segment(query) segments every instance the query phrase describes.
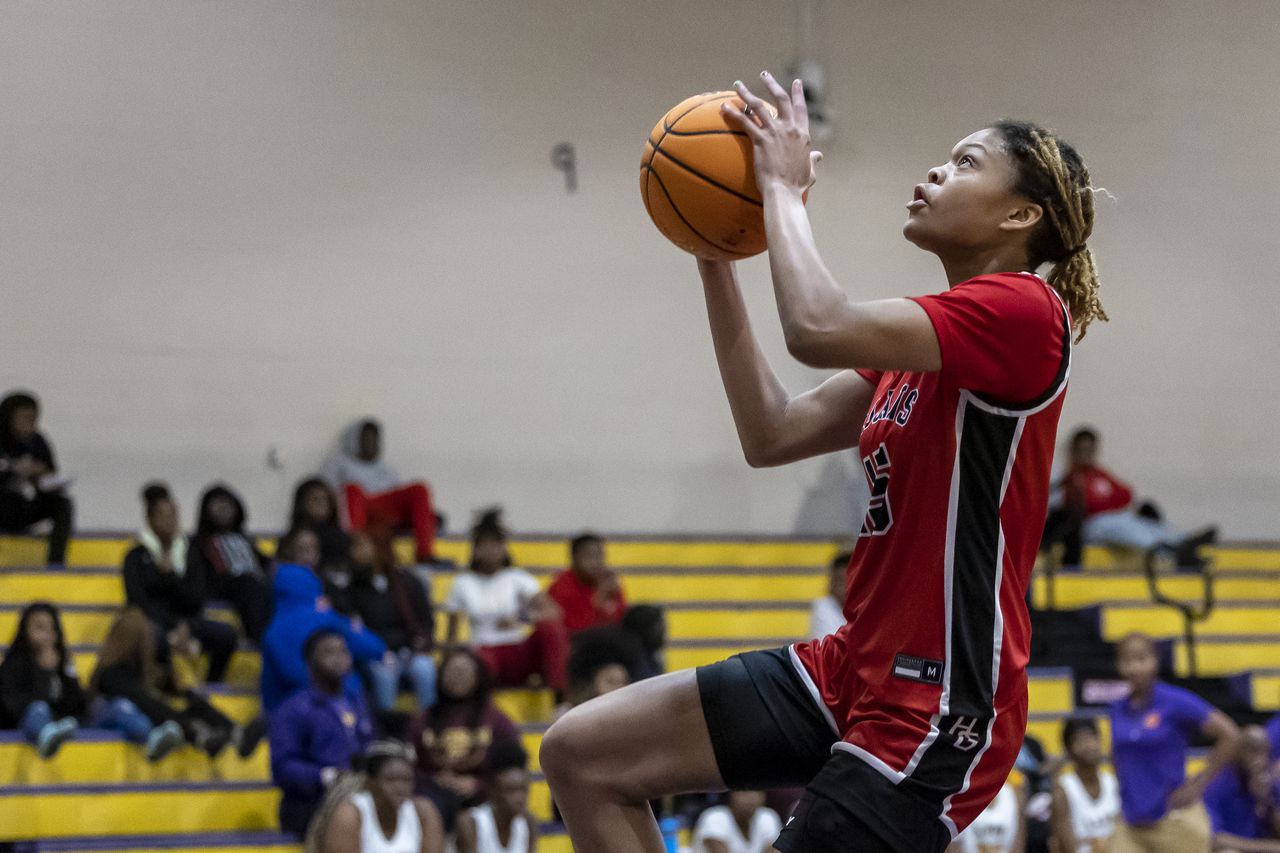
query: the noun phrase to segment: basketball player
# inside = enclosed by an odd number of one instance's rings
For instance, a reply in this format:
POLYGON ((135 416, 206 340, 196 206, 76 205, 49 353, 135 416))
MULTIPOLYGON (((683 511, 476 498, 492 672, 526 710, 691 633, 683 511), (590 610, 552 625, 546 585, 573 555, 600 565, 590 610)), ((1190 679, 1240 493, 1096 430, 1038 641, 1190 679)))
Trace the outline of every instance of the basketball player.
POLYGON ((915 190, 903 235, 941 260, 950 289, 938 295, 867 302, 849 298, 822 263, 802 200, 820 155, 810 149, 806 108, 799 80, 789 92, 764 74, 777 115, 740 83, 745 110, 725 102, 726 118, 751 140, 765 218, 776 303, 790 354, 809 366, 842 369, 817 388, 792 398, 775 377, 751 330, 732 263, 699 260, 716 356, 746 460, 753 466, 770 466, 859 446, 873 496, 851 561, 844 610, 848 623, 831 636, 786 648, 737 655, 724 662, 631 685, 573 710, 547 732, 541 761, 578 852, 663 850, 647 799, 679 791, 809 786, 774 846, 781 851, 943 851, 1001 789, 1023 741, 1027 704, 1025 669, 1031 632, 1024 598, 1046 508, 1051 460, 1074 339, 1103 314, 1092 255, 1085 244, 1093 228, 1093 199, 1086 168, 1073 148, 1035 125, 1003 121, 964 138, 915 190), (1052 263, 1047 282, 1033 272, 1052 263))

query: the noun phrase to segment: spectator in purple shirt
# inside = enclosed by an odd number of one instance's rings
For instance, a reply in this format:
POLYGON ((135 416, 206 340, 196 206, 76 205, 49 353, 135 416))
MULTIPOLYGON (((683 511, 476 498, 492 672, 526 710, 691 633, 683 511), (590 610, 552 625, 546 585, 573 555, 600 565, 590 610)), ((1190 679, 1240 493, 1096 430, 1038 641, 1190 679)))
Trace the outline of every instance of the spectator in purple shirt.
POLYGON ((1259 726, 1248 726, 1243 730, 1235 760, 1210 783, 1205 793, 1205 802, 1210 816, 1213 833, 1213 850, 1226 853, 1280 853, 1280 812, 1277 808, 1277 781, 1270 768, 1271 745, 1265 730, 1259 726))
POLYGON ((1158 680, 1158 658, 1151 638, 1133 633, 1119 643, 1117 664, 1120 674, 1130 687, 1130 695, 1110 706, 1113 763, 1119 781, 1124 824, 1118 828, 1112 844, 1112 851, 1148 853, 1210 851, 1210 825, 1202 800, 1206 786, 1234 755, 1240 732, 1231 719, 1191 692, 1158 680), (1185 768, 1190 741, 1200 733, 1215 742, 1201 771, 1188 780, 1185 768))
MULTIPOLYGON (((1265 730, 1269 740, 1271 753, 1271 758, 1273 763, 1280 764, 1280 713, 1277 713, 1266 725, 1265 730)), ((1280 767, 1277 767, 1277 773, 1280 774, 1280 767)))
POLYGON ((270 715, 269 724, 272 780, 283 792, 279 815, 282 830, 302 837, 328 789, 343 771, 351 769, 353 757, 360 754, 373 737, 373 726, 362 696, 343 691, 344 680, 352 668, 352 657, 343 634, 334 628, 319 628, 307 638, 304 652, 311 678, 311 687, 287 700, 270 715))

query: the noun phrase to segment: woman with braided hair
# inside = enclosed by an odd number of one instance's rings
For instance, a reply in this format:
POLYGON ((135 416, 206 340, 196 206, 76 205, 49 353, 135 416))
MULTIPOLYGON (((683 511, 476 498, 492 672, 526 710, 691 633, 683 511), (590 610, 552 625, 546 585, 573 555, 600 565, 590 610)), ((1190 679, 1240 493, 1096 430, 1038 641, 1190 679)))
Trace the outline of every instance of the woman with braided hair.
POLYGON ((430 801, 413 795, 414 750, 398 740, 378 740, 367 746, 359 762, 360 774, 350 775, 335 783, 312 823, 306 843, 306 853, 443 853, 445 844, 440 815, 430 801))
POLYGON ((845 625, 828 637, 639 682, 570 710, 544 736, 541 762, 577 851, 661 851, 663 842, 646 801, 675 792, 808 786, 774 846, 780 851, 942 851, 996 796, 1013 765, 1025 734, 1030 627, 1025 598, 1047 504, 1052 456, 1073 345, 1094 319, 1104 319, 1089 241, 1095 218, 1089 174, 1074 148, 1037 125, 1003 120, 965 137, 915 190, 902 233, 941 261, 949 288, 940 294, 875 301, 851 299, 821 260, 803 201, 821 156, 810 149, 807 110, 799 79, 787 91, 765 72, 770 105, 738 82, 741 108, 725 101, 724 118, 751 143, 765 221, 775 299, 788 351, 804 365, 840 371, 816 388, 794 397, 781 385, 755 339, 732 262, 698 259, 714 347, 743 452, 751 466, 771 466, 858 447, 872 496, 849 567, 844 604, 845 625))

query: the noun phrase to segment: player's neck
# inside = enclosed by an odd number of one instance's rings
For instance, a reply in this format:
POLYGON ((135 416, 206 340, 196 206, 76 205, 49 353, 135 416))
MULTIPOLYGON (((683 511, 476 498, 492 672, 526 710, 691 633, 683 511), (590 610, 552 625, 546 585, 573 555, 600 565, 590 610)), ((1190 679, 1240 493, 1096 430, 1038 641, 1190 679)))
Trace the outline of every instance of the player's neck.
POLYGON ((1033 271, 1023 251, 1016 247, 998 247, 973 250, 960 250, 951 254, 939 256, 947 276, 949 287, 954 287, 963 282, 979 276, 1001 273, 1033 271))

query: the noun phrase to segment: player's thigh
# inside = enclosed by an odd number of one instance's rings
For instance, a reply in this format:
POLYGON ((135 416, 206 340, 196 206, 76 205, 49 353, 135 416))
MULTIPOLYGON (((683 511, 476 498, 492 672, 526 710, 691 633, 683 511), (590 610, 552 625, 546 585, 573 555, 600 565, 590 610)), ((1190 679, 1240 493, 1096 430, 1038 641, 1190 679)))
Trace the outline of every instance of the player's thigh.
POLYGON ((546 732, 540 750, 541 764, 558 796, 571 786, 610 790, 629 800, 644 800, 667 794, 723 788, 703 711, 695 670, 685 670, 638 682, 594 699, 569 711, 546 732))

